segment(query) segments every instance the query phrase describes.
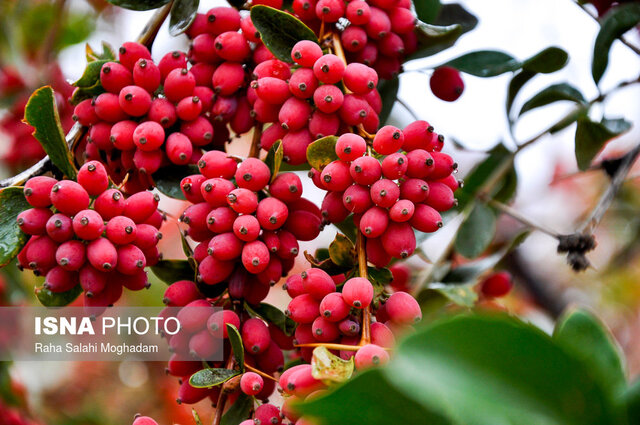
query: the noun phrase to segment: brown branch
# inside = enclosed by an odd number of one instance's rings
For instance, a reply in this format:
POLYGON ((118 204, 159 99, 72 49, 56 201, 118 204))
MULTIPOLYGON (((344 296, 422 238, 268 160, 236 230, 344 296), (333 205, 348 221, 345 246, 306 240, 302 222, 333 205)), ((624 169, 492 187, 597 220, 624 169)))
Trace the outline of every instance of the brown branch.
MULTIPOLYGON (((368 280, 368 274, 366 252, 366 243, 365 236, 357 229, 357 240, 356 247, 358 260, 359 276, 368 280)), ((362 346, 370 343, 371 337, 370 333, 371 323, 371 304, 362 311, 362 333, 359 345, 362 346)))
POLYGON ((538 230, 548 235, 557 239, 561 236, 559 233, 545 227, 545 226, 534 223, 518 211, 511 207, 493 199, 484 199, 487 204, 495 208, 501 212, 511 217, 525 225, 533 229, 538 230))
POLYGON ((263 128, 263 124, 259 123, 255 123, 254 130, 251 144, 248 155, 248 158, 258 158, 260 151, 260 141, 262 133, 263 128))
POLYGON ((157 35, 159 30, 164 22, 168 16, 170 11, 173 4, 173 0, 171 2, 164 6, 156 10, 156 11, 152 17, 145 26, 140 35, 138 36, 137 41, 142 44, 151 49, 153 43, 157 35))
POLYGON ((257 374, 265 378, 278 382, 278 380, 272 376, 258 369, 251 366, 245 362, 244 367, 248 370, 257 374))

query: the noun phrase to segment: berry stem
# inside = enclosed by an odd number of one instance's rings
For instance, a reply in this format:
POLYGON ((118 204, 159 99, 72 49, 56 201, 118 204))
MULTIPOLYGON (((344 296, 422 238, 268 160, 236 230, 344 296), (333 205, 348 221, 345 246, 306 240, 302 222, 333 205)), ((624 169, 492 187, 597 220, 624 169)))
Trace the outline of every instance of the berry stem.
POLYGON ((264 372, 249 365, 245 362, 244 366, 245 366, 246 369, 252 372, 256 373, 261 376, 268 379, 278 382, 278 380, 272 376, 264 372))
POLYGON ((166 5, 156 10, 156 11, 152 17, 145 26, 141 33, 138 37, 137 41, 145 46, 150 49, 162 25, 168 16, 172 6, 173 2, 171 2, 166 5))
POLYGON ((262 133, 263 127, 263 123, 257 123, 254 128, 251 145, 249 150, 248 157, 251 158, 258 158, 260 150, 260 141, 262 133))
MULTIPOLYGON (((229 394, 225 391, 220 391, 213 420, 211 425, 220 425, 221 420, 224 410, 226 402, 229 394)), ((235 364, 235 355, 230 355, 226 365, 226 369, 233 369, 235 364)))
MULTIPOLYGON (((366 254, 366 243, 364 235, 358 229, 357 234, 357 242, 356 247, 358 259, 359 276, 368 279, 367 261, 366 254)), ((371 321, 371 308, 369 304, 363 311, 362 324, 362 333, 359 345, 362 346, 370 343, 371 337, 370 333, 371 321)))

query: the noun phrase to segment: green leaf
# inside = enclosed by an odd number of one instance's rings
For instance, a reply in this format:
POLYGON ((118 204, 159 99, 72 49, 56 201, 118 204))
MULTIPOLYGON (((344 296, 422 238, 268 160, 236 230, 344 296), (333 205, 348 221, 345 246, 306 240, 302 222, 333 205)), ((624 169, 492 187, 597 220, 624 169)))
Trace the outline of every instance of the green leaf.
POLYGON ((245 369, 244 360, 244 348, 241 336, 239 330, 232 324, 228 323, 226 324, 229 341, 231 345, 233 353, 236 363, 243 373, 245 369))
POLYGON ((369 278, 373 281, 383 286, 388 284, 392 281, 393 277, 392 272, 387 268, 377 268, 368 266, 370 267, 367 267, 369 278))
POLYGON ((233 7, 237 9, 239 9, 243 7, 243 5, 247 2, 244 0, 227 0, 228 3, 233 7))
POLYGON ((170 11, 169 32, 171 36, 177 36, 185 32, 194 20, 196 16, 199 4, 199 0, 174 0, 170 11))
MULTIPOLYGON (((383 371, 385 378, 414 402, 438 412, 458 423, 482 425, 497 424, 529 425, 534 424, 592 425, 619 424, 620 412, 613 404, 605 388, 590 376, 588 367, 560 346, 549 336, 535 327, 505 315, 465 315, 442 320, 412 335, 398 345, 395 357, 383 371)), ((365 391, 359 396, 367 400, 369 392, 365 391)), ((386 414, 393 418, 395 408, 386 414)), ((375 386, 370 391, 378 391, 375 386)))
POLYGON ((571 101, 577 103, 584 103, 585 101, 584 97, 579 90, 567 83, 557 83, 559 84, 554 84, 544 89, 535 95, 523 105, 519 113, 521 115, 528 111, 544 106, 557 101, 571 101))
POLYGON ((158 278, 169 285, 180 280, 189 280, 193 281, 195 277, 195 273, 191 266, 187 260, 160 260, 155 266, 151 266, 151 269, 158 278))
POLYGON ((93 50, 93 49, 88 43, 85 45, 85 49, 87 62, 97 61, 98 60, 115 61, 117 57, 113 48, 108 42, 102 41, 101 46, 102 44, 103 52, 99 54, 93 50))
POLYGON ((73 302, 82 292, 82 288, 80 285, 76 285, 75 287, 65 292, 54 293, 49 290, 42 287, 35 288, 35 295, 43 306, 48 307, 61 307, 66 306, 73 302))
POLYGON ((449 421, 434 411, 416 402, 400 388, 391 384, 380 367, 359 373, 352 379, 325 395, 314 397, 309 401, 296 405, 296 409, 306 416, 321 419, 323 424, 340 425, 377 425, 406 424, 453 425, 454 421, 449 421))
POLYGON ((334 223, 335 228, 336 227, 346 236, 354 243, 355 243, 357 235, 357 229, 353 220, 353 215, 349 215, 345 220, 339 223, 334 223))
POLYGON ((237 425, 249 417, 253 408, 254 402, 254 398, 240 392, 240 395, 230 408, 225 412, 220 421, 220 425, 237 425))
POLYGON ((463 33, 463 29, 461 25, 455 24, 445 26, 433 25, 418 21, 416 31, 419 47, 417 51, 410 56, 409 60, 427 57, 442 51, 454 45, 457 40, 463 33))
POLYGON ((185 200, 186 199, 181 189, 180 184, 183 178, 199 173, 197 166, 193 165, 181 166, 174 165, 166 167, 161 167, 153 176, 155 184, 158 190, 165 195, 175 199, 185 200))
POLYGON ((56 50, 60 50, 64 48, 81 42, 87 38, 92 33, 95 28, 95 20, 93 16, 89 14, 70 13, 66 18, 60 33, 56 40, 55 46, 56 50))
POLYGON ((568 62, 569 55, 566 51, 558 47, 553 46, 545 49, 523 62, 522 66, 523 70, 539 73, 550 73, 555 72, 563 68, 568 62))
POLYGON ((439 0, 413 0, 413 3, 418 19, 424 22, 433 22, 438 16, 440 12, 442 5, 439 0))
POLYGON ((606 142, 626 131, 630 128, 630 124, 623 120, 606 120, 600 123, 592 121, 587 117, 582 117, 577 119, 577 126, 575 136, 575 154, 579 169, 583 171, 589 168, 591 162, 596 155, 602 148, 606 142))
POLYGON ((626 387, 625 370, 622 351, 609 331, 599 319, 584 309, 575 309, 564 314, 559 320, 554 330, 553 336, 554 340, 573 354, 577 358, 583 361, 594 377, 598 378, 603 386, 610 387, 612 392, 619 393, 626 387))
POLYGON ((490 50, 477 51, 471 52, 449 61, 441 66, 449 66, 457 69, 460 71, 479 77, 491 77, 519 69, 522 65, 522 63, 510 55, 503 52, 490 50))
POLYGON ((197 425, 203 425, 203 423, 199 415, 195 409, 196 408, 192 408, 192 415, 196 424, 197 425))
POLYGON ((468 32, 474 29, 478 23, 478 19, 474 15, 467 11, 464 7, 457 3, 450 3, 442 5, 440 12, 433 24, 440 26, 448 26, 456 24, 460 25, 462 28, 462 33, 468 32))
POLYGON ((94 86, 83 88, 77 88, 73 93, 70 99, 71 104, 76 105, 82 101, 88 99, 90 99, 96 96, 105 92, 105 91, 100 82, 98 81, 94 86))
POLYGON ((112 4, 126 9, 140 11, 156 9, 168 3, 171 0, 106 0, 112 4))
POLYGON ((276 178, 282 164, 283 156, 283 152, 282 141, 278 139, 272 146, 269 150, 266 157, 264 161, 269 168, 271 175, 271 183, 276 178))
POLYGON ((381 125, 385 124, 389 117, 394 104, 397 98, 398 93, 399 89, 399 79, 397 76, 389 80, 380 80, 378 85, 378 89, 382 102, 382 107, 380 115, 379 113, 379 118, 381 125))
POLYGON ((260 317, 269 323, 274 325, 289 336, 293 335, 296 325, 294 321, 286 316, 281 310, 267 303, 262 303, 257 306, 249 306, 245 303, 245 307, 255 315, 260 317))
POLYGON ((570 125, 574 123, 581 118, 588 118, 589 105, 581 105, 569 114, 563 119, 550 128, 549 133, 554 134, 566 128, 570 125))
MULTIPOLYGON (((181 232, 179 232, 180 234, 181 244, 183 252, 188 259, 192 257, 193 257, 193 251, 190 246, 185 235, 181 232)), ((193 270, 197 269, 197 265, 194 269, 193 264, 190 264, 193 270)))
POLYGON ((345 360, 333 354, 325 347, 316 347, 313 351, 311 360, 312 372, 312 376, 317 380, 330 383, 335 382, 345 382, 352 376, 355 366, 353 356, 349 360, 345 360))
POLYGON ((287 12, 278 10, 268 6, 258 5, 251 8, 251 19, 256 29, 260 32, 261 38, 266 47, 279 59, 289 63, 293 62, 291 56, 291 50, 296 43, 302 40, 309 40, 317 42, 318 40, 314 32, 301 21, 287 12))
POLYGON ((457 252, 467 258, 475 258, 485 251, 493 239, 496 229, 496 216, 492 209, 482 203, 477 203, 467 218, 462 224, 455 240, 455 248, 457 252))
POLYGON ((625 392, 623 396, 623 400, 627 407, 628 415, 627 413, 629 425, 640 425, 640 379, 636 379, 636 380, 625 392))
POLYGON ((313 142, 308 146, 306 154, 308 162, 314 169, 320 171, 331 162, 338 159, 335 149, 336 143, 338 138, 335 136, 327 136, 313 142))
POLYGON ((76 87, 80 87, 87 88, 95 86, 96 84, 100 82, 100 74, 102 67, 105 63, 110 62, 107 60, 96 60, 88 63, 84 71, 82 76, 75 82, 72 84, 76 87))
POLYGON ((530 80, 538 74, 535 72, 526 70, 522 70, 514 75, 509 84, 508 89, 506 104, 506 110, 508 119, 511 124, 513 121, 510 116, 512 107, 516 97, 518 93, 525 84, 530 80))
POLYGON ((241 374, 238 370, 221 368, 206 368, 208 369, 203 369, 195 373, 190 377, 189 382, 190 385, 195 388, 209 388, 220 385, 234 377, 241 374))
POLYGON ((329 246, 329 254, 332 261, 339 266, 352 267, 355 265, 355 257, 356 253, 354 244, 344 235, 338 233, 329 246))
POLYGON ((478 299, 478 295, 475 289, 476 282, 472 282, 460 285, 450 284, 445 284, 436 282, 428 285, 428 288, 437 292, 443 295, 448 299, 457 305, 470 308, 474 306, 478 299))
POLYGON ((592 75, 596 84, 598 84, 604 73, 608 65, 609 53, 611 46, 615 40, 634 27, 640 22, 640 3, 630 3, 616 6, 611 9, 602 19, 600 23, 600 30, 596 38, 593 51, 592 68, 592 75))
POLYGON ((4 267, 13 260, 22 249, 28 240, 28 236, 20 230, 16 220, 18 215, 23 211, 32 208, 25 199, 22 187, 8 187, 0 190, 0 267, 4 267))
POLYGON ((50 158, 53 164, 65 175, 71 179, 76 178, 77 170, 73 164, 73 157, 67 145, 60 121, 53 90, 50 86, 45 86, 35 91, 31 96, 25 108, 25 117, 24 121, 35 128, 34 135, 50 158))

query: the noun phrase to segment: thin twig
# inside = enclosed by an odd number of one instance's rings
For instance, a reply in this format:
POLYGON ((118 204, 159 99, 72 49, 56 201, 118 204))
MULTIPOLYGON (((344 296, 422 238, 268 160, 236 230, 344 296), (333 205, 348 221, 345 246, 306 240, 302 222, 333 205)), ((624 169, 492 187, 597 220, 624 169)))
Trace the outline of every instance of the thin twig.
MULTIPOLYGON (((368 275, 366 251, 366 241, 363 233, 357 230, 357 240, 356 247, 358 259, 359 275, 363 278, 368 279, 368 275)), ((370 343, 371 339, 370 331, 371 323, 371 307, 370 305, 363 309, 362 328, 362 333, 359 345, 362 346, 370 343)))
POLYGON ((272 376, 262 371, 251 366, 245 362, 244 367, 248 370, 257 374, 265 378, 278 382, 278 380, 272 376))
POLYGON ((409 106, 404 100, 397 96, 396 101, 411 115, 414 120, 419 121, 420 119, 417 113, 409 106))
POLYGON ((561 236, 559 233, 545 227, 541 225, 534 223, 518 211, 511 207, 493 199, 485 199, 487 204, 497 209, 503 213, 508 215, 525 225, 533 229, 536 229, 557 239, 561 236))

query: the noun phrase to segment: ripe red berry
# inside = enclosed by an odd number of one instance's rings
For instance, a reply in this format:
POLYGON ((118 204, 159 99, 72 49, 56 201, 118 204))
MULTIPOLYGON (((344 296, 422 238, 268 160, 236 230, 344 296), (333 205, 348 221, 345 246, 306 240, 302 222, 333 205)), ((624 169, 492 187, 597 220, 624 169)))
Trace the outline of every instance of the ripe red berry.
POLYGON ((312 323, 319 314, 319 302, 314 299, 310 294, 301 294, 292 299, 285 312, 286 315, 298 323, 312 323))
POLYGON ((356 367, 359 370, 364 370, 371 367, 381 366, 389 361, 389 354, 381 347, 374 344, 367 344, 359 349, 356 353, 354 358, 356 367))
POLYGON ((441 152, 432 152, 433 164, 433 168, 429 175, 430 179, 436 180, 444 178, 448 176, 456 170, 458 166, 449 155, 441 152))
POLYGON ((369 209, 363 214, 359 224, 360 231, 368 238, 376 238, 382 235, 388 227, 389 222, 388 213, 386 209, 377 206, 369 209))
POLYGON ((301 273, 304 291, 313 297, 316 301, 322 301, 325 296, 335 291, 336 286, 330 275, 325 271, 318 268, 311 268, 301 273))
POLYGON ((341 90, 336 86, 330 84, 326 84, 317 88, 313 94, 314 102, 319 110, 328 114, 338 111, 342 106, 344 102, 344 96, 341 90))
POLYGON ((186 54, 178 50, 166 53, 158 63, 158 68, 160 71, 162 80, 164 80, 170 72, 174 69, 186 68, 187 64, 187 59, 186 54))
POLYGON ((239 330, 240 328, 240 320, 237 314, 231 310, 222 310, 216 312, 211 315, 207 321, 207 328, 214 336, 218 336, 222 335, 223 338, 228 338, 227 324, 230 324, 234 326, 239 330))
POLYGON ((450 102, 457 100, 464 91, 464 83, 458 70, 454 68, 445 66, 435 69, 430 79, 430 87, 434 95, 442 100, 450 102))
POLYGON ((181 120, 187 121, 191 121, 196 119, 200 114, 202 110, 203 106, 198 96, 189 96, 184 98, 177 104, 176 108, 176 112, 178 116, 181 120))
POLYGON ((183 122, 180 127, 180 132, 187 136, 191 141, 194 146, 200 147, 208 145, 213 141, 214 129, 209 120, 202 116, 198 116, 195 120, 188 122, 183 122))
POLYGON ((241 376, 240 387, 242 392, 250 396, 258 394, 262 389, 264 385, 264 382, 261 376, 256 373, 252 372, 246 372, 241 376))
POLYGON ((194 333, 202 329, 206 326, 207 320, 214 311, 209 302, 204 299, 197 299, 190 302, 177 312, 177 317, 183 330, 189 333, 194 333))
POLYGON ((209 151, 203 155, 198 163, 199 170, 206 178, 215 178, 219 177, 225 179, 230 179, 235 175, 237 168, 237 164, 235 160, 227 155, 225 152, 217 151, 209 151))
POLYGON ((101 93, 95 100, 95 112, 99 118, 110 123, 114 123, 129 118, 119 105, 119 97, 117 94, 109 93, 101 93))
POLYGON ((319 58, 313 65, 313 70, 316 77, 320 82, 327 84, 335 84, 342 79, 346 68, 344 63, 338 56, 331 54, 326 54, 319 58))
POLYGON ((110 129, 110 133, 109 140, 117 150, 131 150, 136 148, 133 140, 133 135, 138 123, 131 120, 126 120, 115 123, 110 129))
POLYGON ((285 229, 292 233, 298 240, 305 241, 315 240, 322 228, 321 213, 319 210, 317 214, 302 210, 294 210, 290 213, 285 225, 285 229))
POLYGON ((392 258, 385 250, 382 245, 381 238, 368 238, 366 244, 366 252, 368 261, 380 268, 388 265, 392 258))
POLYGON ((145 58, 140 58, 135 64, 133 70, 133 80, 136 85, 144 89, 151 94, 154 93, 159 86, 161 81, 161 71, 152 61, 145 58))
POLYGON ((367 23, 370 19, 371 15, 371 11, 369 5, 365 1, 359 0, 350 2, 347 6, 346 11, 346 16, 349 21, 354 25, 363 25, 367 23))
POLYGON ((385 126, 378 131, 373 141, 373 147, 376 152, 385 155, 389 155, 397 151, 402 147, 404 140, 404 136, 401 130, 393 126, 385 126))
POLYGON ((350 311, 350 306, 344 302, 342 294, 338 292, 333 292, 326 295, 322 300, 319 307, 319 310, 322 316, 326 319, 333 322, 340 322, 348 316, 350 311))
POLYGON ((78 172, 77 179, 78 183, 92 196, 98 196, 108 188, 109 182, 107 172, 103 164, 98 161, 89 161, 82 166, 78 172))
POLYGON ((422 149, 417 149, 407 153, 406 158, 407 156, 408 165, 406 174, 410 177, 422 179, 430 175, 434 168, 434 161, 432 155, 428 152, 422 149))
POLYGON ((245 73, 243 66, 239 63, 228 62, 224 62, 218 66, 212 76, 212 85, 215 92, 223 96, 229 96, 233 94, 244 85, 245 73))
POLYGON ((258 237, 260 230, 260 225, 258 220, 255 216, 251 215, 241 215, 234 220, 233 225, 233 231, 236 236, 240 239, 244 241, 249 242, 254 240, 258 237))
POLYGON ((362 156, 366 151, 366 141, 361 136, 351 133, 345 133, 338 138, 335 149, 339 158, 344 161, 352 161, 362 156))
POLYGON ((220 34, 229 31, 236 31, 240 28, 241 18, 240 14, 236 9, 229 7, 214 7, 207 12, 205 16, 206 18, 206 31, 212 34, 220 34))
POLYGON ((241 62, 247 58, 251 52, 249 45, 243 34, 233 31, 228 31, 218 35, 215 39, 214 44, 217 54, 226 61, 233 62, 241 62))
POLYGON ((68 216, 63 214, 58 213, 51 216, 48 220, 46 224, 46 232, 49 237, 56 242, 60 243, 68 240, 72 238, 74 234, 73 233, 72 219, 68 216))
POLYGON ((294 173, 279 173, 269 186, 269 191, 272 196, 285 202, 293 201, 301 197, 303 189, 301 179, 294 173))
POLYGON ((258 203, 256 214, 258 221, 263 229, 271 230, 275 230, 283 226, 289 215, 288 209, 285 203, 275 198, 266 198, 258 203))
POLYGON ((305 101, 296 97, 291 97, 285 101, 281 107, 278 115, 278 119, 282 127, 291 131, 296 131, 307 127, 312 111, 311 106, 305 101))
POLYGON ((254 354, 259 354, 267 349, 271 340, 269 331, 266 325, 261 319, 254 318, 245 321, 242 327, 242 336, 243 342, 247 348, 248 351, 254 354))
MULTIPOLYGON (((411 226, 407 223, 402 223, 390 222, 387 227, 386 231, 382 234, 381 241, 385 251, 394 258, 406 258, 414 252, 416 247, 416 242, 415 235, 411 226)), ((413 220, 416 216, 416 213, 414 213, 413 220)))
POLYGON ((311 69, 301 68, 294 72, 289 81, 289 89, 292 94, 298 98, 303 99, 308 99, 312 97, 318 87, 318 81, 311 69))
POLYGON ((35 207, 49 207, 52 203, 50 197, 51 191, 53 187, 58 181, 54 178, 42 176, 31 177, 25 184, 24 191, 25 198, 29 204, 35 207))
POLYGON ((375 70, 361 63, 350 63, 346 68, 344 73, 343 80, 346 87, 355 93, 364 95, 375 89, 378 83, 378 76, 375 70))
POLYGON ((308 40, 302 40, 295 44, 291 52, 291 57, 293 61, 305 68, 312 68, 318 59, 323 56, 322 48, 316 42, 308 40))
POLYGON ((342 198, 343 204, 347 210, 358 214, 363 213, 372 205, 370 190, 366 187, 355 183, 345 190, 342 198))
MULTIPOLYGON (((365 48, 367 41, 367 35, 366 31, 362 28, 354 25, 351 25, 342 33, 341 38, 342 43, 345 50, 349 52, 358 52, 365 48)), ((348 5, 347 9, 350 7, 348 5)))
POLYGON ((283 160, 291 165, 299 165, 305 163, 307 159, 306 156, 307 147, 313 142, 310 132, 306 128, 300 129, 302 130, 288 132, 282 139, 283 153, 283 160))
POLYGON ((239 187, 251 190, 252 191, 257 192, 261 190, 268 184, 271 177, 271 172, 266 164, 262 161, 256 158, 247 158, 238 166, 235 175, 236 182, 239 187))
POLYGON ((434 209, 441 212, 451 209, 456 203, 454 195, 451 189, 446 184, 438 182, 431 182, 429 185, 429 194, 425 202, 434 209))
POLYGON ((196 80, 192 73, 185 68, 171 70, 164 81, 164 92, 167 99, 173 102, 177 102, 186 97, 191 96, 196 85, 196 80))
POLYGON ((403 154, 398 152, 390 155, 384 158, 382 162, 382 172, 385 178, 389 179, 394 180, 401 178, 405 175, 408 167, 408 162, 407 157, 403 154))
POLYGON ((21 212, 17 217, 17 224, 24 233, 31 235, 41 235, 45 233, 47 224, 53 214, 51 210, 47 208, 33 208, 21 212))
POLYGON ((428 196, 429 188, 428 184, 424 180, 418 179, 406 179, 400 186, 401 198, 409 200, 416 204, 420 203, 426 200, 428 196))
POLYGON ((442 218, 438 212, 433 208, 427 205, 421 204, 416 204, 414 214, 409 223, 417 230, 426 233, 434 232, 443 226, 442 218))
POLYGON ((415 205, 409 200, 404 199, 396 202, 389 210, 389 215, 390 219, 396 222, 403 222, 407 221, 411 219, 414 213, 415 209, 415 205))
POLYGON ((80 184, 70 180, 63 180, 54 184, 51 189, 50 198, 54 207, 60 212, 72 216, 78 212, 88 207, 90 202, 89 194, 87 192, 80 184))
POLYGON ((345 10, 345 6, 343 1, 339 0, 319 0, 316 5, 316 14, 318 18, 323 21, 328 23, 337 22, 340 18, 344 16, 345 10))
POLYGON ((148 112, 147 117, 150 121, 158 122, 162 127, 166 129, 173 126, 177 120, 177 114, 174 105, 167 98, 155 98, 152 103, 148 112))
POLYGON ((163 127, 157 123, 152 121, 148 121, 139 124, 134 131, 133 138, 135 145, 141 150, 147 152, 156 150, 160 148, 164 142, 165 134, 163 127))
POLYGON ((258 98, 271 105, 282 105, 291 95, 289 88, 289 84, 281 79, 273 77, 264 77, 252 83, 252 86, 256 91, 258 98))
POLYGON ((254 425, 281 425, 281 418, 279 409, 275 406, 271 404, 266 403, 259 406, 256 410, 254 416, 254 425))
POLYGON ((92 104, 92 99, 86 99, 75 106, 72 118, 83 126, 87 127, 99 121, 99 119, 95 112, 94 106, 92 104))
POLYGON ((167 156, 172 163, 180 165, 185 165, 190 163, 193 152, 193 146, 191 142, 184 134, 177 132, 171 134, 167 137, 165 149, 166 149, 167 156))
POLYGON ((250 273, 257 274, 265 270, 269 264, 270 253, 263 241, 255 240, 245 244, 242 250, 242 262, 244 266, 250 273))
POLYGON ((137 234, 137 227, 134 222, 130 218, 123 216, 116 216, 109 220, 106 226, 106 237, 113 243, 117 245, 123 245, 132 243, 136 240, 137 234))
POLYGON ((59 266, 68 271, 78 271, 85 263, 86 257, 85 250, 85 246, 82 242, 75 240, 71 240, 61 244, 56 251, 56 261, 59 266))
POLYGON ((144 88, 133 85, 131 86, 127 86, 122 89, 119 94, 119 104, 122 111, 131 116, 138 117, 145 115, 149 110, 152 102, 151 99, 151 95, 144 88))
POLYGON ((374 203, 380 207, 388 208, 394 205, 400 196, 400 190, 397 184, 393 180, 385 179, 381 179, 371 185, 371 198, 374 203))
POLYGON ((392 294, 385 304, 387 313, 392 321, 399 324, 414 324, 418 322, 422 319, 422 315, 420 307, 417 301, 408 293, 400 291, 392 294))
POLYGON ((239 188, 231 191, 227 196, 227 202, 230 207, 236 212, 240 214, 250 214, 257 210, 258 200, 256 194, 250 190, 241 188, 239 188))
POLYGON ((118 246, 118 251, 117 270, 121 273, 127 275, 134 275, 146 267, 146 258, 142 250, 133 244, 118 246))
POLYGON ((343 287, 342 292, 343 300, 349 305, 358 309, 364 309, 372 302, 374 293, 372 284, 367 279, 360 277, 355 277, 346 281, 343 287))
POLYGON ((101 215, 104 220, 108 220, 123 213, 125 206, 125 200, 121 192, 116 189, 108 189, 97 197, 94 204, 94 209, 101 215))
POLYGON ((389 16, 391 23, 392 29, 394 33, 404 35, 412 32, 415 27, 416 19, 411 10, 401 7, 393 7, 389 12, 389 16))
POLYGON ((132 425, 158 425, 158 423, 153 419, 149 417, 145 416, 137 416, 134 421, 132 425))
POLYGON ((170 307, 182 307, 195 300, 200 298, 200 294, 194 281, 182 280, 169 285, 165 291, 163 299, 163 303, 170 307))
POLYGON ((114 270, 116 266, 118 258, 118 253, 114 245, 106 238, 101 237, 90 242, 87 246, 87 258, 90 264, 98 270, 100 271, 107 272, 114 270))
POLYGON ((370 18, 368 22, 366 22, 365 28, 367 32, 368 36, 374 40, 381 40, 385 38, 391 29, 391 23, 389 18, 386 12, 376 7, 370 7, 370 18))
POLYGON ((110 93, 118 94, 123 88, 133 83, 133 78, 131 72, 126 67, 119 63, 113 62, 107 62, 102 67, 100 73, 100 81, 103 88, 110 93))
POLYGON ((483 295, 492 298, 505 296, 509 293, 513 285, 512 276, 507 271, 501 271, 492 274, 486 278, 480 285, 480 288, 483 295))
POLYGON ((158 195, 148 191, 144 191, 135 194, 126 199, 123 215, 124 215, 130 218, 136 223, 142 223, 150 217, 156 210, 160 199, 158 195))
POLYGON ((382 170, 380 163, 376 158, 369 156, 364 156, 356 159, 350 164, 350 174, 355 182, 361 185, 369 185, 381 178, 382 170))
POLYGON ((142 58, 146 59, 151 60, 151 55, 148 49, 143 45, 139 43, 135 42, 125 42, 119 49, 119 59, 120 63, 126 67, 127 69, 132 70, 135 64, 138 60, 142 58))
POLYGON ((75 287, 78 283, 78 274, 75 272, 66 270, 58 266, 48 271, 45 278, 44 287, 54 293, 65 292, 75 287))
POLYGON ((327 190, 340 191, 344 191, 351 185, 353 181, 349 171, 349 164, 342 161, 333 161, 322 170, 321 177, 327 190))
POLYGON ((74 216, 73 223, 74 234, 81 239, 86 240, 94 240, 101 236, 105 228, 103 218, 95 210, 84 210, 79 212, 74 216))

